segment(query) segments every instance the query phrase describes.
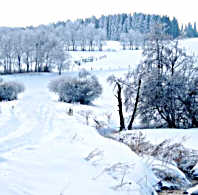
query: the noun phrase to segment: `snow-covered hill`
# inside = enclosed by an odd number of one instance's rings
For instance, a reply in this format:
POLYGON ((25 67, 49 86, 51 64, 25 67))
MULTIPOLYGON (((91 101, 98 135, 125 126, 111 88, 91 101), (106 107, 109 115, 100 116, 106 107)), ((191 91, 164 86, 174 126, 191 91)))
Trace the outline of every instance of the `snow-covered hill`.
MULTIPOLYGON (((24 83, 26 88, 25 92, 17 101, 11 102, 1 102, 0 137, 0 194, 7 195, 31 195, 46 194, 50 195, 59 194, 68 194, 73 195, 84 194, 88 195, 105 194, 111 195, 133 193, 134 195, 151 194, 153 186, 157 181, 147 166, 141 160, 138 156, 131 152, 127 146, 105 138, 99 135, 95 128, 86 125, 79 120, 79 114, 74 110, 74 116, 67 115, 67 110, 70 105, 58 102, 47 89, 47 85, 49 81, 58 76, 54 74, 40 75, 35 74, 21 75, 12 76, 5 76, 4 80, 16 80, 24 83)), ((80 106, 76 105, 76 109, 80 106)), ((96 107, 101 105, 95 105, 96 107)))
MULTIPOLYGON (((67 195, 90 195, 117 195, 115 194, 126 195, 130 194, 137 195, 149 195, 153 192, 153 187, 158 181, 152 173, 148 164, 144 162, 125 145, 103 137, 97 132, 92 123, 86 125, 85 119, 80 112, 87 110, 92 112, 95 118, 107 118, 107 114, 111 114, 111 125, 116 128, 118 124, 117 108, 117 104, 113 94, 112 89, 106 82, 106 78, 113 73, 117 75, 122 75, 126 73, 128 68, 132 68, 140 62, 141 58, 141 51, 121 51, 119 44, 113 42, 108 44, 104 52, 71 52, 72 57, 77 60, 93 57, 93 62, 82 63, 80 66, 75 64, 69 72, 65 73, 70 75, 75 74, 77 70, 84 68, 91 70, 93 74, 97 75, 104 88, 102 96, 94 102, 93 106, 72 105, 58 102, 56 97, 50 93, 47 87, 49 81, 57 77, 57 74, 25 74, 2 76, 4 80, 14 80, 24 83, 26 89, 25 93, 21 95, 17 101, 9 102, 0 102, 0 194, 5 195, 67 195), (74 110, 74 115, 70 116, 66 113, 70 107, 74 110), (115 47, 109 52, 111 46, 115 47)), ((179 138, 184 136, 188 137, 186 146, 198 149, 197 139, 198 134, 196 129, 186 130, 163 129, 161 130, 144 131, 149 139, 156 143, 165 138, 179 138)), ((182 44, 189 46, 196 52, 198 39, 182 40, 182 44)))

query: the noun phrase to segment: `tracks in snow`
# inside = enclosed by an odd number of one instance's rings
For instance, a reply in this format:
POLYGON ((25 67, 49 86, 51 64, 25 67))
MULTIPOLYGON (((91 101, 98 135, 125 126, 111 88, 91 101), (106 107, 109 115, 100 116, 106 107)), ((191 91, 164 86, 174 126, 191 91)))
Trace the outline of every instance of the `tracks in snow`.
MULTIPOLYGON (((9 113, 6 113, 8 117, 5 121, 1 121, 0 126, 0 153, 8 152, 19 147, 23 147, 26 145, 36 145, 44 141, 51 139, 61 133, 55 127, 56 124, 54 123, 57 113, 56 107, 55 105, 56 103, 52 101, 49 93, 47 88, 36 88, 33 90, 27 90, 24 95, 16 104, 13 109, 10 109, 9 113)), ((2 114, 4 114, 4 110, 2 110, 2 114)), ((28 88, 28 86, 25 87, 28 88)))

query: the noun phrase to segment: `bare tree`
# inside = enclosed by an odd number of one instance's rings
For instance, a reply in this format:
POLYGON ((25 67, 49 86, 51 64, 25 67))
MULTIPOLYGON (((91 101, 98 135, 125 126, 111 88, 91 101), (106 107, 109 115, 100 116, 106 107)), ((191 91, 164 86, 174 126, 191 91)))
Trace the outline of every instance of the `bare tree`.
POLYGON ((122 85, 122 80, 117 78, 113 75, 109 77, 108 77, 107 81, 111 84, 112 84, 114 85, 114 89, 117 88, 117 91, 115 96, 117 100, 118 104, 118 110, 120 122, 120 128, 119 126, 120 131, 124 130, 125 128, 125 122, 123 112, 123 108, 122 93, 123 86, 122 85))

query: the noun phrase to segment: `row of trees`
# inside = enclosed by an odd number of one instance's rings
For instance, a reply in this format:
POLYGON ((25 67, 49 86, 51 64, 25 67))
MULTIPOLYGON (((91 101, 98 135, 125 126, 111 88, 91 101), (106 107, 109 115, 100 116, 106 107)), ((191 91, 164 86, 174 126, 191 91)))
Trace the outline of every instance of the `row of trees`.
POLYGON ((56 23, 53 27, 61 29, 62 34, 66 35, 67 50, 76 50, 80 47, 82 51, 89 50, 94 50, 96 47, 98 50, 102 50, 103 42, 105 40, 114 40, 121 41, 123 49, 136 49, 141 45, 145 44, 145 39, 150 32, 154 25, 157 23, 163 24, 167 34, 173 38, 182 37, 197 37, 198 34, 195 22, 193 25, 190 23, 185 26, 179 27, 178 21, 175 17, 171 20, 168 16, 152 15, 140 13, 134 13, 133 15, 129 14, 122 14, 103 16, 99 18, 93 17, 85 19, 79 19, 73 22, 69 21, 56 23))
POLYGON ((97 50, 102 51, 105 40, 120 40, 123 46, 123 50, 127 48, 132 49, 137 49, 139 46, 144 45, 148 35, 156 23, 163 24, 167 34, 174 38, 176 38, 186 31, 186 36, 194 37, 198 35, 195 22, 194 27, 190 24, 184 28, 180 29, 176 18, 170 19, 168 16, 148 15, 140 13, 134 13, 133 15, 127 14, 120 14, 116 15, 102 16, 98 19, 94 17, 83 20, 79 19, 73 22, 69 21, 63 22, 59 22, 55 24, 43 25, 37 27, 17 28, 10 28, 0 27, 0 66, 4 73, 21 72, 26 72, 33 71, 37 72, 46 71, 50 71, 55 68, 61 73, 62 70, 68 67, 70 59, 69 55, 66 51, 74 51, 78 50, 85 51, 90 51, 97 50))
POLYGON ((120 41, 122 45, 123 50, 127 49, 134 50, 132 49, 137 49, 145 43, 146 39, 146 34, 143 34, 139 32, 133 30, 129 30, 129 32, 127 33, 121 33, 120 37, 120 41))
POLYGON ((198 69, 195 58, 189 55, 182 49, 178 45, 178 41, 171 41, 160 25, 156 25, 150 34, 147 44, 144 48, 143 55, 143 62, 134 70, 129 72, 125 79, 112 76, 108 79, 110 83, 117 86, 117 96, 119 109, 120 123, 120 130, 127 128, 132 130, 135 117, 139 116, 143 124, 147 127, 153 126, 156 127, 183 128, 187 128, 198 127, 198 69), (125 118, 123 114, 123 104, 125 105, 126 111, 131 113, 127 127, 125 123, 125 118), (122 91, 124 95, 124 102, 122 99, 122 91))
POLYGON ((67 67, 69 63, 69 56, 64 50, 64 46, 62 41, 52 32, 46 28, 41 28, 37 29, 1 29, 0 35, 0 61, 1 69, 4 73, 23 72, 28 72, 33 71, 37 72, 48 71, 52 70, 54 68, 58 69, 61 74, 62 69, 67 67))
POLYGON ((61 70, 68 68, 70 63, 70 57, 68 51, 82 50, 83 51, 87 50, 92 51, 96 49, 102 50, 104 40, 106 40, 105 32, 101 29, 96 29, 93 24, 83 25, 79 23, 73 22, 68 22, 67 25, 55 27, 52 25, 45 26, 43 25, 36 28, 31 27, 25 28, 8 28, 0 27, 0 62, 1 72, 5 73, 22 72, 33 72, 31 71, 40 72, 47 72, 53 69, 57 69, 61 75, 61 70))
POLYGON ((54 31, 56 31, 56 35, 61 38, 61 39, 64 43, 66 51, 74 51, 79 50, 84 51, 88 50, 89 51, 97 50, 102 51, 103 44, 106 39, 106 32, 104 29, 98 28, 96 29, 93 23, 87 24, 83 24, 79 21, 73 22, 69 21, 65 23, 63 24, 65 25, 59 25, 55 27, 54 26, 54 31))
MULTIPOLYGON (((106 36, 108 40, 120 40, 121 37, 120 37, 122 33, 127 33, 131 30, 135 31, 142 34, 147 34, 152 29, 152 25, 155 23, 162 23, 166 25, 166 33, 174 38, 181 36, 188 37, 196 37, 198 36, 197 32, 196 23, 193 24, 189 23, 188 25, 182 26, 180 29, 178 20, 174 17, 171 19, 167 16, 163 16, 152 14, 135 13, 131 15, 132 14, 128 14, 122 13, 124 14, 120 14, 110 15, 104 16, 104 15, 99 18, 97 18, 94 16, 90 18, 84 19, 79 19, 75 22, 85 25, 90 24, 94 24, 95 28, 98 29, 102 29, 106 32, 106 36), (193 29, 193 34, 192 32, 193 29)), ((55 25, 55 26, 64 25, 68 22, 60 22, 56 24, 55 25)))
POLYGON ((168 34, 174 38, 178 37, 181 33, 178 23, 177 19, 173 17, 173 20, 166 16, 152 15, 148 15, 140 13, 134 13, 133 15, 129 14, 123 14, 103 16, 99 18, 93 17, 85 19, 79 19, 73 22, 69 21, 63 22, 59 22, 53 25, 56 30, 59 31, 59 36, 63 37, 67 50, 74 50, 81 49, 82 51, 89 50, 102 50, 103 42, 105 40, 114 40, 121 41, 123 49, 136 49, 140 46, 144 44, 145 39, 147 35, 150 31, 155 23, 162 23, 165 27, 167 35, 168 34))
MULTIPOLYGON (((120 37, 121 33, 127 33, 131 30, 133 30, 139 32, 143 34, 148 33, 150 30, 152 25, 157 22, 160 23, 165 23, 168 28, 167 29, 167 33, 172 36, 174 37, 178 37, 180 33, 180 29, 176 18, 171 19, 167 16, 154 15, 139 13, 135 13, 133 14, 134 15, 122 13, 124 14, 120 14, 110 15, 104 16, 104 15, 99 18, 93 17, 85 19, 81 19, 77 20, 79 22, 84 25, 92 23, 95 25, 95 28, 100 28, 105 30, 106 31, 107 39, 110 40, 120 40, 120 37)), ((57 25, 61 24, 62 23, 58 23, 57 25)))
POLYGON ((181 31, 184 31, 185 32, 185 36, 190 38, 194 37, 198 37, 198 35, 196 23, 195 23, 192 25, 191 23, 187 23, 189 24, 184 27, 183 28, 183 25, 181 29, 185 29, 181 31))

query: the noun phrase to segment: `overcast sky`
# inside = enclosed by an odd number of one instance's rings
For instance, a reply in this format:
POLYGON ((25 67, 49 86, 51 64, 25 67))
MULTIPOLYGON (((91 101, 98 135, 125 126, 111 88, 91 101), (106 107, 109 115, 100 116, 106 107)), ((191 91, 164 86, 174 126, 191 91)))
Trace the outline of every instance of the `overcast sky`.
POLYGON ((179 21, 183 23, 192 22, 198 22, 198 0, 1 0, 0 9, 0 26, 10 26, 14 27, 19 26, 29 26, 31 25, 36 26, 40 24, 46 24, 59 21, 64 21, 68 19, 72 19, 89 17, 94 15, 97 17, 104 15, 122 13, 127 13, 140 12, 154 14, 167 15, 171 17, 175 16, 179 21))

